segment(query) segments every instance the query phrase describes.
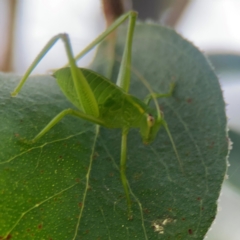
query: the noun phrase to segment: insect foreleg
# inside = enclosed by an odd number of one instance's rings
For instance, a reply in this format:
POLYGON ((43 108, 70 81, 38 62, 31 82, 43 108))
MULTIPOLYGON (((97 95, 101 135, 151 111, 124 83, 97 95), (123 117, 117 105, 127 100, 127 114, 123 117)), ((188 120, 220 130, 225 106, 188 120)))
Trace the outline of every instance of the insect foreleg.
POLYGON ((31 142, 35 142, 38 140, 45 134, 55 125, 64 117, 67 115, 70 115, 78 117, 92 122, 98 124, 103 125, 103 123, 102 121, 98 119, 80 112, 72 109, 66 109, 61 112, 50 121, 32 140, 31 142))
MULTIPOLYGON (((162 118, 161 113, 157 105, 158 113, 158 118, 161 122, 161 124, 165 129, 172 145, 174 151, 180 167, 180 171, 181 170, 183 174, 184 173, 181 159, 180 158, 174 141, 171 133, 168 126, 166 121, 162 118)), ((169 91, 166 93, 165 94, 151 93, 144 99, 144 101, 148 106, 151 100, 156 100, 156 98, 160 98, 171 97, 173 93, 175 87, 175 83, 171 83, 170 86, 169 91)))
POLYGON ((155 98, 164 98, 171 97, 173 93, 175 86, 174 82, 173 84, 172 82, 170 85, 170 88, 168 92, 164 94, 152 93, 146 96, 144 100, 144 103, 148 105, 149 105, 151 100, 155 98))

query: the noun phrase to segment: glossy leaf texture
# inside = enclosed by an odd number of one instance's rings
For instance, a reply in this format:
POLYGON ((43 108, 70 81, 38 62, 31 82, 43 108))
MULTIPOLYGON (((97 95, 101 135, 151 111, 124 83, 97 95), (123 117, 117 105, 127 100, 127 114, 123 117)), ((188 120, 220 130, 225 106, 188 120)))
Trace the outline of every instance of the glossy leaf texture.
MULTIPOLYGON (((142 99, 149 93, 137 75, 143 76, 151 86, 154 92, 165 93, 173 81, 177 84, 172 97, 157 100, 168 124, 183 166, 182 173, 169 138, 162 127, 155 141, 148 146, 142 144, 138 129, 131 129, 128 139, 128 152, 127 175, 131 192, 133 219, 128 221, 126 200, 120 180, 119 169, 121 129, 106 129, 80 119, 68 116, 59 123, 38 142, 33 145, 26 144, 21 138, 32 139, 59 111, 73 106, 63 96, 53 78, 49 76, 31 77, 16 98, 11 98, 10 94, 19 80, 18 76, 0 74, 0 185, 0 239, 121 239, 184 239, 203 239, 215 217, 217 209, 217 201, 226 170, 226 158, 228 151, 228 142, 226 128, 225 106, 218 80, 205 57, 190 43, 171 30, 152 23, 137 24, 134 38, 132 64, 132 76, 130 93, 142 99)), ((119 64, 125 42, 125 26, 118 33, 119 38, 116 47, 115 62, 109 66, 107 43, 102 44, 92 65, 93 69, 104 74, 113 66, 111 80, 116 81, 119 64)))

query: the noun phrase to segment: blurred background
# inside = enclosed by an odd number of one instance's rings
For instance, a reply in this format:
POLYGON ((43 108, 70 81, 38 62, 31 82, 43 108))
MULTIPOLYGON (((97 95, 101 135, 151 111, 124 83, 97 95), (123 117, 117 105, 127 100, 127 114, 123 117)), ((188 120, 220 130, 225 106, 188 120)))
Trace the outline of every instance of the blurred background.
MULTIPOLYGON (((152 19, 162 24, 173 28, 196 46, 208 56, 219 77, 227 106, 227 115, 229 119, 229 134, 234 144, 229 159, 228 178, 224 182, 219 202, 219 210, 215 221, 208 233, 206 239, 215 240, 240 240, 240 234, 240 134, 240 33, 239 29, 240 17, 239 11, 240 7, 240 0, 153 0, 149 1, 141 0, 124 0, 123 5, 126 10, 133 8, 138 11, 140 20, 152 19)), ((73 47, 76 54, 104 30, 106 25, 100 0, 21 0, 0 0, 0 70, 6 72, 12 72, 23 74, 34 58, 51 37, 61 32, 69 32, 73 47)), ((33 72, 37 74, 45 73, 49 70, 60 67, 67 62, 66 55, 60 41, 43 60, 33 72)), ((86 66, 91 60, 94 54, 94 50, 78 63, 82 66, 86 66)))

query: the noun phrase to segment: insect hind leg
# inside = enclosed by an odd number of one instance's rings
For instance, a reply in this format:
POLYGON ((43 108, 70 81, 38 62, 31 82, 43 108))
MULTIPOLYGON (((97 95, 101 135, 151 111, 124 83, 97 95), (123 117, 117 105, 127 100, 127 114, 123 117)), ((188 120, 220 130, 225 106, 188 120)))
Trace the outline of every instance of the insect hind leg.
POLYGON ((68 34, 64 33, 60 33, 52 38, 50 40, 45 46, 42 50, 37 56, 26 72, 18 85, 14 90, 11 95, 16 96, 33 70, 42 59, 59 39, 61 39, 64 43, 65 48, 68 58, 75 89, 77 94, 78 99, 81 106, 85 113, 91 115, 95 117, 99 117, 99 111, 97 102, 93 93, 86 79, 79 68, 77 67, 73 56, 72 49, 68 35, 68 34))
POLYGON ((104 123, 100 120, 98 119, 81 112, 71 109, 65 109, 53 118, 38 134, 29 142, 34 143, 37 141, 44 135, 53 127, 60 121, 61 121, 61 119, 67 115, 71 115, 83 119, 90 121, 96 124, 104 125, 104 123))

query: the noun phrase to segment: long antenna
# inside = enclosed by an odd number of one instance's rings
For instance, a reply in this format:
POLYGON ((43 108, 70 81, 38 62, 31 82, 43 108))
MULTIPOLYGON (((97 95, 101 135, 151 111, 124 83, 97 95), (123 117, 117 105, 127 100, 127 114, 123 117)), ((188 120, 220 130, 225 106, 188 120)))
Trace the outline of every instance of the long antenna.
POLYGON ((162 119, 162 123, 165 129, 170 140, 176 156, 180 167, 182 173, 184 173, 184 172, 181 159, 180 159, 176 146, 171 133, 165 120, 162 119))

